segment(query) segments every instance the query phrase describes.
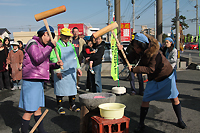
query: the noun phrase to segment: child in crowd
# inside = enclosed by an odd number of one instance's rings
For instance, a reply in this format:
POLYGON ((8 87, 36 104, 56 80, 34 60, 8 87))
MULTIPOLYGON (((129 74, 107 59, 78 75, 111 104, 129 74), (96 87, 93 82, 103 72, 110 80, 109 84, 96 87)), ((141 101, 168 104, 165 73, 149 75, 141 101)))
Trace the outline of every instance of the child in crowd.
MULTIPOLYGON (((45 102, 43 86, 45 80, 49 80, 49 70, 50 68, 54 69, 58 69, 63 63, 61 60, 56 63, 49 63, 49 56, 52 50, 56 45, 56 42, 51 43, 53 42, 50 41, 50 37, 45 26, 43 27, 36 32, 38 36, 34 36, 31 40, 29 40, 25 48, 25 53, 22 68, 22 74, 23 80, 21 92, 20 96, 19 107, 25 110, 25 112, 22 118, 21 128, 21 132, 23 133, 27 133, 29 127, 29 123, 32 115, 34 114, 34 118, 36 122, 38 121, 41 116, 41 107, 45 107, 45 102)), ((41 133, 46 133, 46 132, 43 127, 43 123, 42 120, 38 127, 38 132, 41 133)), ((55 37, 54 29, 50 26, 49 27, 53 37, 55 37)))
POLYGON ((6 68, 8 69, 8 65, 10 64, 11 69, 12 73, 11 71, 11 76, 13 84, 13 88, 11 90, 21 89, 21 85, 22 73, 22 67, 23 57, 23 53, 22 51, 18 49, 19 43, 17 42, 13 42, 11 45, 13 46, 13 50, 11 50, 8 54, 7 60, 7 64, 6 68))
MULTIPOLYGON (((85 58, 89 58, 93 55, 92 54, 96 52, 92 47, 93 47, 93 44, 91 40, 89 40, 88 39, 87 44, 85 47, 85 51, 86 53, 85 58)), ((93 63, 93 61, 89 61, 89 69, 92 74, 95 74, 94 70, 92 69, 93 63)))

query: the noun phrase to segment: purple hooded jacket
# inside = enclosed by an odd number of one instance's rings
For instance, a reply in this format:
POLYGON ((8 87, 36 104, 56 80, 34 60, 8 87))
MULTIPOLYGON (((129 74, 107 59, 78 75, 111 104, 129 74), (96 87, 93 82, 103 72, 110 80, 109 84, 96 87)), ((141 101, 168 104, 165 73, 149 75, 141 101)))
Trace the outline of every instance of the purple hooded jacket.
POLYGON ((49 71, 50 67, 53 69, 57 69, 60 67, 55 63, 49 63, 49 57, 52 50, 52 47, 48 45, 44 46, 40 40, 40 38, 35 36, 27 43, 27 44, 25 48, 25 53, 22 68, 22 75, 23 79, 27 79, 31 80, 32 79, 36 79, 49 80, 49 71))

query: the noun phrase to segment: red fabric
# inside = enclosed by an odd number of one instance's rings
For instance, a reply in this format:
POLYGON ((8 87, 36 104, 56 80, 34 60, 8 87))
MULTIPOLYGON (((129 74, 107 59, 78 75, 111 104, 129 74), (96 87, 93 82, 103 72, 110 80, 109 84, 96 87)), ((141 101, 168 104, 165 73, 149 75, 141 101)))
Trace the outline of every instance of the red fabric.
POLYGON ((87 48, 85 49, 87 54, 91 54, 90 50, 91 49, 87 48))

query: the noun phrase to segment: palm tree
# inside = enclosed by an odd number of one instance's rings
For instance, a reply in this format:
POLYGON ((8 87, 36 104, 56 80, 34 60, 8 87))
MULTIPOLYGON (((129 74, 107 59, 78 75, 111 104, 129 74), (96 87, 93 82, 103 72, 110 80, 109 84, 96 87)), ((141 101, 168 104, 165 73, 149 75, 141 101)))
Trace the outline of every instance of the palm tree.
MULTIPOLYGON (((186 17, 182 15, 179 17, 180 25, 182 26, 182 30, 190 28, 189 27, 187 23, 185 23, 185 21, 186 17)), ((174 17, 174 19, 173 17, 171 22, 173 23, 172 26, 172 30, 176 29, 176 17, 174 17)))

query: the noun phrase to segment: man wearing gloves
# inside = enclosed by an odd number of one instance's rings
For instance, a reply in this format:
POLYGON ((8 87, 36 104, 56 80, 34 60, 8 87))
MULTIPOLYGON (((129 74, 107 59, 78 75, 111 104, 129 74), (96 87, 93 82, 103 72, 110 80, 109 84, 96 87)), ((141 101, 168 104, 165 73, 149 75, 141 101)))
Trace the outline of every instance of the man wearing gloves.
MULTIPOLYGON (((76 83, 76 71, 78 74, 78 76, 82 76, 82 71, 80 70, 80 66, 79 62, 74 45, 73 44, 69 42, 70 37, 74 35, 71 33, 70 29, 64 28, 61 31, 61 33, 59 41, 58 40, 56 48, 60 57, 64 64, 63 67, 65 69, 60 69, 54 70, 54 93, 56 96, 58 109, 58 113, 61 115, 64 115, 65 113, 62 103, 63 102, 62 99, 64 96, 68 96, 69 98, 70 110, 76 112, 80 111, 80 108, 77 108, 75 104, 75 95, 77 94, 76 83)), ((50 60, 53 62, 57 62, 55 51, 53 50, 50 55, 50 60)))

